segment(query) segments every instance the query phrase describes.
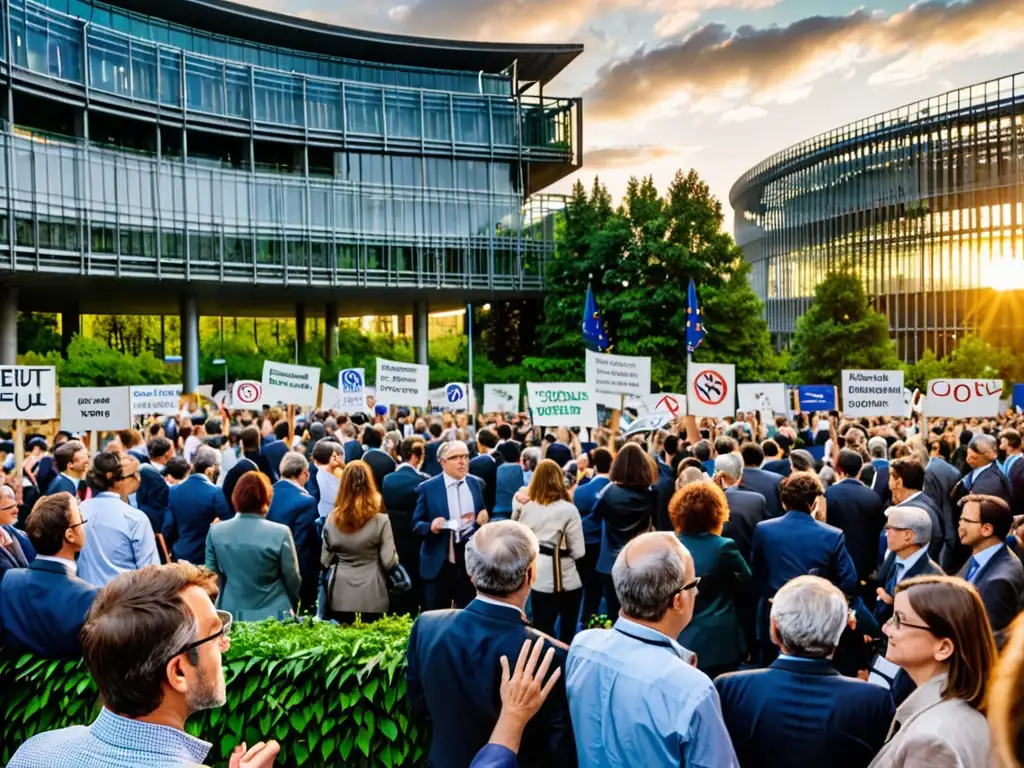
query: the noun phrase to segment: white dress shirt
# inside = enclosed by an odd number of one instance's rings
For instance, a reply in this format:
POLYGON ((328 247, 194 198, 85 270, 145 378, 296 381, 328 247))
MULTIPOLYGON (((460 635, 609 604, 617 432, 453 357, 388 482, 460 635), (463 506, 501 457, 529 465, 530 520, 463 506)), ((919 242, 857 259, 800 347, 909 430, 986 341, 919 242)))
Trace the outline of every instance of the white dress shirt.
POLYGON ((58 557, 37 554, 35 560, 42 561, 47 561, 56 563, 62 566, 72 576, 77 576, 77 563, 76 561, 58 557))
POLYGON ((462 524, 462 515, 471 515, 475 518, 475 506, 472 494, 466 479, 458 480, 443 472, 448 499, 448 516, 456 535, 456 542, 466 533, 472 522, 467 525, 462 524))

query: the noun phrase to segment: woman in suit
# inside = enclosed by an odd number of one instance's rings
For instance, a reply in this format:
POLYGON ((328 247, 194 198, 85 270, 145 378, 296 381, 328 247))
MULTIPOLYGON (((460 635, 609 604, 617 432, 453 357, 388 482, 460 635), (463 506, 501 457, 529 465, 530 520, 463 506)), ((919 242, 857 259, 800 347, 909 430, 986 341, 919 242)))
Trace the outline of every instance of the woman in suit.
POLYGON ((356 613, 361 614, 364 622, 373 622, 389 609, 389 600, 387 573, 399 563, 390 522, 374 480, 373 472, 365 461, 358 460, 345 465, 334 507, 327 520, 323 533, 322 564, 329 569, 326 607, 323 617, 345 623, 353 623, 356 613))
POLYGON ((696 576, 701 579, 692 620, 679 637, 677 642, 696 653, 698 668, 713 679, 723 673, 735 671, 746 658, 748 651, 745 634, 735 602, 748 589, 752 573, 733 540, 722 536, 723 527, 729 518, 729 507, 724 492, 711 481, 689 483, 676 492, 669 505, 669 512, 678 537, 693 557, 696 576))
POLYGON ((586 551, 580 514, 571 500, 562 470, 554 460, 544 459, 537 466, 527 490, 528 501, 523 504, 518 497, 513 500, 512 519, 520 522, 530 528, 546 551, 550 549, 550 554, 543 552, 538 556, 536 580, 530 594, 535 629, 554 637, 556 620, 560 618, 560 630, 556 638, 567 644, 571 643, 575 634, 582 596, 582 583, 574 562, 583 557, 586 551), (560 578, 556 582, 554 566, 556 554, 560 562, 560 578))
POLYGON ((272 497, 272 489, 268 478, 260 472, 250 472, 241 477, 234 489, 231 502, 238 511, 234 517, 211 526, 206 541, 206 566, 219 575, 220 586, 217 607, 230 612, 238 621, 256 621, 268 618, 283 618, 293 611, 298 602, 301 580, 297 554, 290 528, 266 519, 272 497))
POLYGON ((603 523, 601 549, 595 570, 601 574, 609 617, 614 620, 618 615, 620 606, 615 591, 611 575, 615 559, 624 545, 637 536, 653 528, 653 521, 657 506, 657 495, 652 487, 658 478, 658 471, 654 460, 637 443, 626 443, 614 459, 609 476, 609 484, 602 494, 593 512, 593 520, 603 523))
POLYGON ((893 616, 883 628, 888 638, 887 659, 903 668, 918 687, 897 709, 886 743, 869 768, 900 768, 904 766, 928 766, 932 768, 970 768, 990 765, 990 731, 982 710, 985 706, 988 681, 996 660, 996 647, 983 604, 974 586, 960 579, 942 576, 925 576, 903 581, 896 585, 893 616))

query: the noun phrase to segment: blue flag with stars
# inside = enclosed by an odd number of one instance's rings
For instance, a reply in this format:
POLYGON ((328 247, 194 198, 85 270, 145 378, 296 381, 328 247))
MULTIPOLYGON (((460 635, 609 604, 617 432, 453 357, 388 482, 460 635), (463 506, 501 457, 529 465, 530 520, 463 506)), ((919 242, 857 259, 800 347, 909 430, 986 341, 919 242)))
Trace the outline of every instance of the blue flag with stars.
POLYGON ((702 321, 694 280, 691 278, 689 283, 686 328, 686 340, 687 352, 692 355, 703 341, 706 334, 702 321))
POLYGON ((600 312, 590 286, 588 284, 583 315, 582 332, 583 338, 588 348, 600 352, 606 352, 609 346, 600 312))

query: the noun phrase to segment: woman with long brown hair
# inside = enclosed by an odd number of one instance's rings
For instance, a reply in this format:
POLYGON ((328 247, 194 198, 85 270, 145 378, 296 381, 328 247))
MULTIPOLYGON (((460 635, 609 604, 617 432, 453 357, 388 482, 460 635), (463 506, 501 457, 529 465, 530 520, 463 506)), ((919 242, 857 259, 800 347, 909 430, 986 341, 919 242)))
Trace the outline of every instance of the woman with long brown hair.
POLYGON ((359 612, 366 623, 378 619, 389 608, 389 601, 387 573, 399 564, 392 529, 370 467, 364 461, 358 460, 346 465, 341 476, 335 504, 327 519, 323 534, 322 565, 330 569, 324 617, 344 623, 352 623, 359 612))

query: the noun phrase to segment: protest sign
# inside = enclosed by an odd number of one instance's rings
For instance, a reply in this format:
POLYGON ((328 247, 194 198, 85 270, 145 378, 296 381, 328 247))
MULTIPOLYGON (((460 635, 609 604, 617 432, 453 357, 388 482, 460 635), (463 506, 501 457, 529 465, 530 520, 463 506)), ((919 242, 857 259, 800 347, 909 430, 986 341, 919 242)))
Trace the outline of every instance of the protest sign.
POLYGON ((691 414, 700 417, 709 417, 720 418, 734 415, 735 389, 735 366, 730 364, 690 363, 687 369, 687 406, 691 414))
POLYGON ((964 379, 936 379, 928 382, 928 387, 923 406, 924 416, 931 417, 968 418, 973 417, 993 417, 998 415, 1003 391, 1003 382, 998 380, 964 379))
POLYGON ((469 400, 467 386, 462 383, 448 383, 444 389, 443 409, 451 411, 463 411, 468 409, 469 405, 469 400))
POLYGON ((687 414, 686 407, 687 403, 685 395, 670 393, 658 393, 645 396, 642 400, 648 414, 663 413, 670 414, 674 419, 687 414))
POLYGON ((784 414, 789 411, 787 399, 786 387, 784 383, 738 383, 737 388, 737 409, 744 412, 767 411, 784 414))
POLYGON ((801 412, 829 411, 837 409, 836 398, 836 387, 829 385, 806 385, 798 387, 798 405, 801 412))
POLYGON ((138 385, 130 387, 130 398, 131 412, 133 416, 166 415, 173 415, 178 411, 183 390, 183 386, 180 384, 168 385, 138 385))
POLYGON ((307 407, 316 407, 320 378, 320 368, 264 361, 262 381, 264 402, 307 407))
POLYGON ((628 437, 634 434, 650 432, 665 428, 671 425, 674 419, 668 412, 661 412, 643 417, 631 423, 626 430, 625 435, 628 437))
POLYGON ((429 366, 410 363, 405 363, 376 358, 376 402, 380 404, 426 408, 428 404, 429 378, 429 366))
POLYGON ((906 416, 906 403, 904 393, 904 374, 902 370, 842 370, 841 375, 843 412, 845 416, 857 417, 866 416, 906 416))
POLYGON ((239 410, 249 409, 253 410, 260 409, 264 403, 264 389, 261 382, 252 380, 237 380, 232 387, 232 407, 239 410))
POLYGON ((520 389, 520 384, 486 384, 484 388, 484 405, 483 409, 485 413, 514 413, 519 411, 520 389))
POLYGON ((650 357, 643 357, 603 354, 586 350, 586 381, 594 393, 643 396, 650 393, 651 361, 650 357))
POLYGON ((51 366, 0 366, 0 420, 49 420, 57 417, 56 381, 55 368, 51 366))
POLYGON ((112 431, 129 428, 132 423, 130 387, 109 387, 105 388, 89 387, 87 388, 64 388, 60 389, 61 428, 74 433, 90 431, 112 431))
POLYGON ((1024 409, 1024 384, 1016 383, 1018 384, 1014 384, 1012 398, 1012 406, 1015 408, 1019 408, 1024 409))
POLYGON ((596 404, 593 393, 587 383, 527 383, 528 396, 533 415, 531 420, 537 426, 598 427, 596 404))
POLYGON ((342 410, 341 405, 341 393, 339 389, 326 382, 321 386, 320 409, 331 411, 330 410, 338 411, 342 410))
POLYGON ((340 401, 337 408, 342 411, 348 413, 362 412, 367 410, 365 382, 365 368, 353 368, 339 371, 338 386, 340 393, 340 401))

